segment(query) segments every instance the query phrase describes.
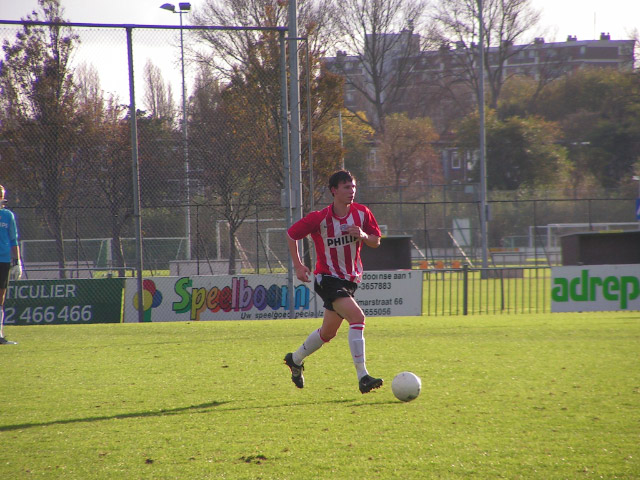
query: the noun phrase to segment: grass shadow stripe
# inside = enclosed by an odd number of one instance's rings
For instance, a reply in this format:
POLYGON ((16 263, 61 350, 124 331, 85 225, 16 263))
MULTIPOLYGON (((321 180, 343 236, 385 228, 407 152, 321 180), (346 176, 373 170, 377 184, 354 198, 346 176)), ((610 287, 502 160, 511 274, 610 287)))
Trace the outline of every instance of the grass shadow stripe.
POLYGON ((156 411, 137 412, 118 414, 113 415, 59 420, 53 420, 48 422, 28 423, 9 425, 0 425, 0 431, 11 431, 37 427, 42 427, 46 426, 93 422, 118 419, 140 418, 173 415, 179 414, 185 412, 202 410, 223 405, 230 402, 219 402, 215 401, 201 404, 184 407, 179 407, 171 409, 163 409, 156 411))

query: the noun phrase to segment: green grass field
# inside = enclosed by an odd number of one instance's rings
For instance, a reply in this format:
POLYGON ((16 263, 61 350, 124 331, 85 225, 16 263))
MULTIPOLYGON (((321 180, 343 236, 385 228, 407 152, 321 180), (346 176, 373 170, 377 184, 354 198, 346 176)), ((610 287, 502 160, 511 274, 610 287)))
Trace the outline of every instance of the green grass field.
POLYGON ((306 361, 306 389, 295 389, 281 358, 298 346, 319 321, 312 320, 6 327, 6 335, 20 344, 0 347, 0 479, 47 478, 92 479, 370 479, 505 478, 509 479, 640 478, 640 312, 622 313, 368 318, 366 335, 369 371, 386 379, 384 388, 366 395, 359 393, 343 326, 338 337, 306 361), (389 386, 395 373, 411 369, 423 379, 423 391, 417 400, 404 404, 394 399, 389 386))

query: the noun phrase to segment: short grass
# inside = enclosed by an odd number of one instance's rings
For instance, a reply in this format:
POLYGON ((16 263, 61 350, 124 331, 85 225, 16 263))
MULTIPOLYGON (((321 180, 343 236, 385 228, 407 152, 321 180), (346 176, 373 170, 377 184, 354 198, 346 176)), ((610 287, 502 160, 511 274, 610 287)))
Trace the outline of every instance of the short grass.
POLYGON ((462 478, 506 479, 640 478, 640 313, 380 318, 368 318, 366 336, 370 372, 385 377, 384 388, 366 395, 359 394, 346 340, 346 329, 306 362, 307 387, 296 390, 281 359, 285 353, 294 349, 319 322, 310 320, 8 327, 5 333, 20 345, 0 347, 0 478, 131 479, 452 479, 462 478), (392 376, 402 370, 412 370, 423 379, 422 395, 406 405, 394 399, 390 387, 392 376))

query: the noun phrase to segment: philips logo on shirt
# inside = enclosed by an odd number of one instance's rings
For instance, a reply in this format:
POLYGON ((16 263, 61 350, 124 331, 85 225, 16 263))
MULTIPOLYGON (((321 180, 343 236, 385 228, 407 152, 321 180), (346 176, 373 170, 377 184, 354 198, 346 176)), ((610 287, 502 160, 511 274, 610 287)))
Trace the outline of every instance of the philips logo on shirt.
POLYGON ((330 238, 327 239, 327 247, 334 247, 343 246, 348 244, 353 243, 359 239, 351 235, 345 235, 340 237, 330 238))
POLYGON ((9 224, 5 222, 0 222, 0 228, 8 228, 9 226, 9 224))

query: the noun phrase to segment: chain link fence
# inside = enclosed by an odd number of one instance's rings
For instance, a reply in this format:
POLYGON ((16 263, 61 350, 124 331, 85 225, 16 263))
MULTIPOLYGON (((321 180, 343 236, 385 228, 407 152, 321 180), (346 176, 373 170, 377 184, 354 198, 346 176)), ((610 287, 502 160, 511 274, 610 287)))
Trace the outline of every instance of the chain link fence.
POLYGON ((143 269, 153 275, 235 272, 242 268, 260 272, 274 263, 281 272, 285 261, 281 250, 270 246, 275 231, 283 234, 285 211, 279 204, 283 183, 282 120, 281 114, 283 73, 281 58, 284 28, 163 27, 5 22, 0 31, 3 47, 0 152, 3 164, 3 183, 8 191, 8 205, 18 217, 23 259, 27 278, 61 278, 129 275, 136 266, 136 216, 141 217, 143 269), (223 60, 216 57, 215 45, 231 39, 246 43, 246 58, 240 58, 232 71, 222 67, 223 60), (136 107, 137 165, 132 160, 131 105, 136 107), (136 211, 136 189, 139 182, 140 211, 136 211))
MULTIPOLYGON (((285 236, 287 209, 282 206, 281 191, 285 187, 282 142, 286 123, 282 120, 283 89, 282 50, 284 34, 283 28, 235 29, 116 26, 73 24, 58 25, 23 22, 0 22, 4 58, 1 71, 0 149, 3 184, 8 190, 8 205, 17 215, 26 279, 123 277, 133 275, 136 269, 136 214, 141 220, 144 275, 281 274, 287 271, 288 254, 285 236), (216 54, 215 45, 232 39, 246 45, 245 55, 232 68, 216 54), (130 92, 135 91, 138 173, 132 164, 130 92), (139 177, 140 211, 136 210, 135 189, 139 177)), ((479 200, 475 185, 434 185, 408 189, 360 183, 357 201, 370 205, 386 235, 410 236, 414 268, 443 268, 477 264, 480 257, 479 200)), ((491 191, 489 235, 492 265, 552 265, 560 262, 558 236, 576 231, 639 228, 634 216, 634 198, 583 199, 522 199, 491 191)), ((311 190, 318 207, 331 201, 323 186, 325 174, 338 168, 340 155, 333 160, 323 157, 314 166, 314 187, 304 187, 307 210, 311 190)), ((303 159, 303 171, 309 170, 308 150, 303 159)), ((307 132, 302 132, 301 139, 308 147, 307 132)))

